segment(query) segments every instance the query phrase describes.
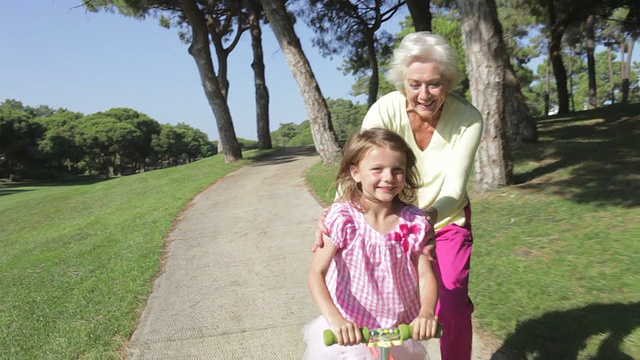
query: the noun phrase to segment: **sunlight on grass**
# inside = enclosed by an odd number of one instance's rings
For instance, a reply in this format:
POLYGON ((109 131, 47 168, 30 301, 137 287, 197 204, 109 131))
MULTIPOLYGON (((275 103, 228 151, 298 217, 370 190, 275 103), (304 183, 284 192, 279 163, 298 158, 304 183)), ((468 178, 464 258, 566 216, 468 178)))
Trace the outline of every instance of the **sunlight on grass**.
POLYGON ((339 166, 338 165, 330 166, 325 166, 320 162, 309 169, 306 174, 306 181, 319 201, 324 206, 330 205, 335 197, 335 190, 334 183, 339 166))

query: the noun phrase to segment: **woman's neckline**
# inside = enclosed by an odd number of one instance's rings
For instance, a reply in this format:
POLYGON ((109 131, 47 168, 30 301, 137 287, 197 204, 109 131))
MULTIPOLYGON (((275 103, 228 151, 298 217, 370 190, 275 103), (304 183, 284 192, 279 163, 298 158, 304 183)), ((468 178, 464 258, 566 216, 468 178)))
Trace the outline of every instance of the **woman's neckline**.
MULTIPOLYGON (((448 99, 449 97, 447 94, 447 97, 442 105, 438 111, 438 119, 435 127, 422 119, 418 120, 428 124, 433 131, 430 139, 428 144, 424 148, 424 149, 420 147, 417 140, 416 140, 410 114, 409 115, 408 101, 404 102, 405 111, 411 132, 411 140, 417 149, 422 153, 426 152, 429 148, 433 142, 434 136, 437 132, 441 122, 442 116, 448 108, 447 104, 449 103, 448 99)), ((416 116, 420 116, 416 114, 416 116)))

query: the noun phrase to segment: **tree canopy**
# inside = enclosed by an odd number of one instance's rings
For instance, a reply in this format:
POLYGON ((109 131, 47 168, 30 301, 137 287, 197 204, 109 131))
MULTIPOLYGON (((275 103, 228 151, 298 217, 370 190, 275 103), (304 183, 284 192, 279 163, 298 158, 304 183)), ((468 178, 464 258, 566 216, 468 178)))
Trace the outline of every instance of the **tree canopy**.
POLYGON ((24 178, 43 178, 52 179, 79 174, 101 174, 107 176, 113 176, 186 163, 215 154, 216 150, 214 145, 203 132, 183 123, 174 126, 168 124, 162 125, 146 115, 132 109, 124 108, 114 108, 107 111, 86 115, 64 109, 55 110, 43 105, 36 107, 25 106, 17 100, 7 99, 0 106, 0 176, 6 177, 12 174, 17 174, 24 178), (167 137, 172 139, 171 146, 167 145, 167 137), (177 134, 172 137, 166 133, 177 134))

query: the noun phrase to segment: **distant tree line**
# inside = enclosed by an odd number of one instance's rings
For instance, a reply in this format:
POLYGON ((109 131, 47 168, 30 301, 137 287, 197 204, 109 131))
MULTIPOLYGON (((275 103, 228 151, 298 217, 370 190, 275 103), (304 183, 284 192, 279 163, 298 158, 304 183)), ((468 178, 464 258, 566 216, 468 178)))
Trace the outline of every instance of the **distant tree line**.
MULTIPOLYGON (((51 180, 64 179, 77 175, 97 175, 111 177, 180 165, 217 154, 217 141, 210 141, 205 133, 184 123, 176 125, 162 124, 144 114, 130 108, 114 108, 107 111, 87 115, 61 108, 54 109, 46 105, 28 106, 17 100, 7 99, 0 104, 0 178, 47 179, 51 180)), ((334 129, 340 142, 344 142, 350 133, 360 128, 362 120, 368 108, 365 104, 354 103, 349 100, 327 98, 327 102, 333 121, 334 129)), ((313 146, 314 142, 308 119, 298 123, 280 123, 279 128, 269 134, 275 147, 313 146)), ((238 138, 241 148, 246 149, 259 148, 258 141, 238 138)))
POLYGON ((176 125, 162 124, 144 114, 128 108, 114 108, 107 111, 86 115, 64 109, 54 109, 46 105, 34 107, 23 105, 20 101, 8 99, 0 104, 0 177, 15 177, 43 179, 58 179, 79 174, 103 175, 109 177, 188 163, 217 153, 216 144, 208 139, 205 133, 184 123, 176 125))
MULTIPOLYGON (((368 107, 366 104, 353 103, 352 101, 344 99, 335 99, 327 98, 326 100, 331 116, 334 130, 339 142, 344 142, 353 131, 360 128, 363 119, 368 107)), ((299 124, 291 123, 280 123, 279 128, 271 133, 271 140, 274 146, 288 147, 314 145, 314 141, 312 135, 309 121, 305 120, 299 124)))

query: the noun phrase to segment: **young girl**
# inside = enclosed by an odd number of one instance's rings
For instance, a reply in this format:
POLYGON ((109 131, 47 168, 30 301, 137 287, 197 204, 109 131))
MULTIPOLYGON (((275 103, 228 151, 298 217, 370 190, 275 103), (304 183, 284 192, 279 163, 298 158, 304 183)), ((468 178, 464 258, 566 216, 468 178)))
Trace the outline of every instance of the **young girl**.
MULTIPOLYGON (((323 315, 307 324, 304 330, 307 347, 304 359, 374 359, 372 352, 361 342, 362 336, 359 328, 365 326, 371 329, 395 327, 403 322, 413 324, 413 340, 423 340, 435 336, 437 321, 434 313, 437 300, 437 282, 428 257, 423 251, 430 226, 420 209, 408 204, 414 200, 418 185, 415 155, 399 135, 384 129, 370 129, 352 135, 345 146, 342 163, 336 181, 342 195, 335 201, 324 219, 329 235, 324 247, 316 251, 308 277, 310 292, 323 315), (327 346, 323 344, 323 331, 328 328, 334 331, 339 345, 327 346)), ((403 345, 391 349, 391 355, 397 359, 426 359, 426 350, 420 342, 408 340, 403 345)))

